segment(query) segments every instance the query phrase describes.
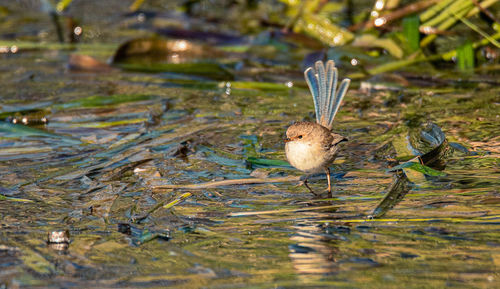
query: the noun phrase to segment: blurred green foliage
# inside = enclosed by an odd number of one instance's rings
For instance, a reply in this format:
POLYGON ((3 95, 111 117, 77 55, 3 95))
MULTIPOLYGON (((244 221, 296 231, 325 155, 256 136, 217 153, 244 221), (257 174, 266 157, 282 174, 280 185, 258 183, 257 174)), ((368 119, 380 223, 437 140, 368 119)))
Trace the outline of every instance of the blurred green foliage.
MULTIPOLYGON (((423 0, 417 1, 353 0, 339 1, 317 0, 241 0, 237 1, 223 0, 216 1, 200 0, 155 1, 151 0, 136 0, 126 3, 124 9, 144 16, 146 12, 154 15, 164 7, 174 7, 173 12, 187 17, 182 20, 174 18, 163 19, 157 23, 167 22, 168 29, 178 29, 183 25, 189 24, 189 30, 213 30, 229 32, 240 42, 226 47, 226 51, 239 48, 239 53, 250 53, 260 58, 265 51, 276 51, 273 55, 263 55, 270 59, 282 61, 290 60, 282 55, 288 53, 290 47, 325 51, 340 46, 356 52, 344 59, 352 64, 352 69, 356 70, 350 77, 365 77, 375 74, 396 70, 407 69, 418 63, 456 62, 455 68, 460 71, 470 71, 483 65, 491 65, 491 70, 498 70, 498 52, 487 54, 495 56, 488 58, 477 58, 484 46, 494 51, 500 49, 498 26, 499 0, 423 0), (465 42, 473 43, 464 46, 465 42), (276 35, 284 35, 283 39, 276 35)), ((75 3, 71 0, 50 1, 46 0, 42 2, 43 10, 52 15, 57 12, 60 17, 70 17, 68 12, 75 3)), ((196 40, 207 43, 213 35, 209 34, 199 34, 196 40)), ((297 58, 307 56, 308 52, 299 52, 291 57, 297 58)), ((62 21, 54 17, 55 26, 60 30, 62 21)), ((8 12, 4 6, 0 6, 0 16, 8 12)), ((78 12, 71 12, 73 18, 79 18, 78 12)), ((151 32, 160 34, 154 27, 151 32)), ((224 44, 218 40, 216 45, 224 44)), ((59 39, 64 38, 59 32, 59 39)))

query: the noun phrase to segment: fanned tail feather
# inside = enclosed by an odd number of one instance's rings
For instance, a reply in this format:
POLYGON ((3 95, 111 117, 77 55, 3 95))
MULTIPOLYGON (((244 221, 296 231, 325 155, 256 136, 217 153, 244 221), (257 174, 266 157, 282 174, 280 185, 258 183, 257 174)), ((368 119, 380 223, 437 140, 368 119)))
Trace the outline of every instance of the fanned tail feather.
POLYGON ((332 107, 330 111, 329 109, 328 116, 329 116, 328 121, 328 126, 325 126, 331 129, 333 122, 334 119, 340 107, 342 101, 348 90, 350 83, 351 79, 343 79, 338 90, 336 93, 332 103, 332 107))
POLYGON ((333 60, 329 60, 326 65, 327 75, 327 89, 326 106, 325 106, 323 115, 327 117, 326 121, 327 123, 331 123, 331 121, 329 117, 330 116, 329 112, 333 110, 332 109, 334 105, 335 93, 337 85, 338 78, 338 74, 337 69, 333 60))
POLYGON ((338 72, 333 60, 329 60, 326 64, 326 70, 322 61, 317 61, 314 67, 307 68, 304 73, 306 81, 310 89, 314 103, 317 123, 331 130, 333 121, 339 109, 344 96, 347 92, 350 83, 350 79, 344 79, 341 83, 338 90, 336 90, 338 79, 338 72))
POLYGON ((319 91, 318 80, 312 67, 308 67, 304 72, 305 78, 308 85, 313 98, 313 99, 315 110, 317 121, 320 114, 319 107, 320 107, 319 98, 319 91))
MULTIPOLYGON (((319 122, 323 122, 325 121, 324 117, 326 116, 324 112, 326 105, 326 97, 325 97, 327 93, 326 89, 327 81, 325 73, 325 68, 322 62, 318 61, 315 64, 316 76, 318 81, 319 89, 319 95, 318 102, 319 108, 317 109, 320 113, 319 118, 319 122)), ((316 116, 317 118, 318 120, 318 116, 316 116)))

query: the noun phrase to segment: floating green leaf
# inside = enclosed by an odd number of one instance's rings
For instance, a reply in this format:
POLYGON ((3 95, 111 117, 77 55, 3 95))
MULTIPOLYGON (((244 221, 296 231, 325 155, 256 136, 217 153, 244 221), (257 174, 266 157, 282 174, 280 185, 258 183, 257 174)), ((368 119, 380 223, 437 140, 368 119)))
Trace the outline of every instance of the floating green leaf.
POLYGON ((426 175, 431 176, 442 176, 446 175, 444 172, 438 171, 422 164, 421 164, 417 162, 409 161, 402 164, 393 167, 388 170, 388 172, 392 172, 398 170, 408 168, 426 175))
POLYGON ((267 159, 252 157, 248 157, 247 160, 247 162, 251 163, 251 164, 267 166, 273 166, 286 167, 290 167, 289 163, 285 161, 279 160, 267 159))

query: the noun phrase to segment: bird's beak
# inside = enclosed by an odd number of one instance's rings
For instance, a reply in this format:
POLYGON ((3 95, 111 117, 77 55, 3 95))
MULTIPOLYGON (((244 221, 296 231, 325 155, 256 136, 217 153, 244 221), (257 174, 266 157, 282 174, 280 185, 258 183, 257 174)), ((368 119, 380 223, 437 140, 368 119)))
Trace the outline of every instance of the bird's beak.
POLYGON ((341 138, 341 139, 337 141, 334 145, 337 145, 341 143, 342 142, 346 142, 349 140, 346 138, 341 138))
POLYGON ((286 143, 291 141, 291 139, 290 138, 286 138, 282 140, 286 143))

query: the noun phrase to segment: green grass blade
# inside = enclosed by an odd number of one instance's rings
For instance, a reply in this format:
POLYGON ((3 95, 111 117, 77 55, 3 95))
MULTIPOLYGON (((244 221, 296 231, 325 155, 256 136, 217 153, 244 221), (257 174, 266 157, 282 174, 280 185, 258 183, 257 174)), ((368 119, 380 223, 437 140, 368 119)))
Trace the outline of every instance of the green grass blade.
POLYGON ((474 68, 474 50, 472 44, 473 43, 467 42, 465 44, 457 48, 457 68, 461 71, 465 72, 469 72, 473 70, 474 68))
POLYGON ((420 30, 419 32, 420 21, 418 16, 414 15, 414 16, 407 17, 403 19, 403 34, 407 41, 409 47, 412 52, 413 52, 417 51, 420 47, 420 30))

